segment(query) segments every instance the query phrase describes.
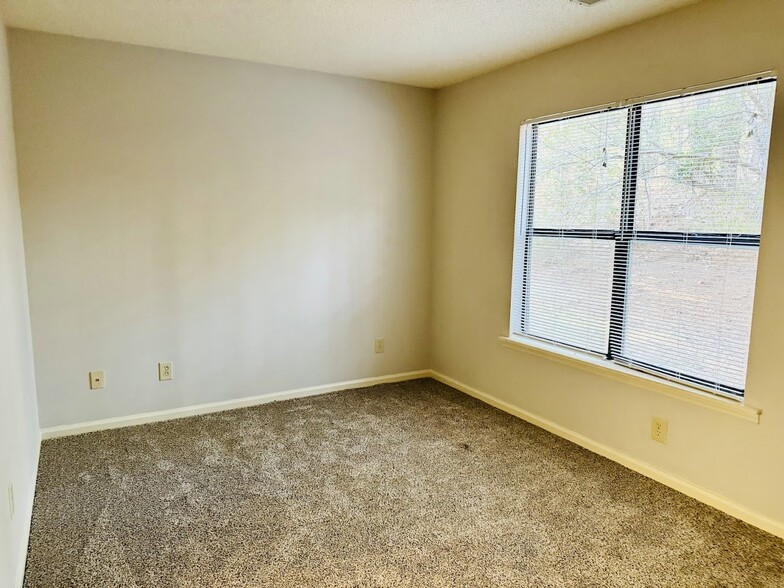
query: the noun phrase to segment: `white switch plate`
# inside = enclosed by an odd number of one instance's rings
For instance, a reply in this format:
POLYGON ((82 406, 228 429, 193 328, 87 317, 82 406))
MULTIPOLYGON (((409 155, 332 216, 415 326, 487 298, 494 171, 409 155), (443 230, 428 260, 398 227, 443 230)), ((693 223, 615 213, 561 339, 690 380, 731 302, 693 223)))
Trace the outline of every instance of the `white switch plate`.
POLYGON ((13 484, 9 484, 8 489, 8 498, 9 506, 10 518, 13 518, 15 511, 14 493, 13 484))
POLYGON ((89 377, 90 389, 104 389, 104 371, 89 371, 89 377))
POLYGON ((379 338, 375 340, 375 344, 374 349, 376 354, 379 354, 384 352, 384 340, 383 338, 379 338))
POLYGON ((158 375, 159 381, 165 381, 173 379, 172 365, 170 362, 159 362, 158 365, 158 375))

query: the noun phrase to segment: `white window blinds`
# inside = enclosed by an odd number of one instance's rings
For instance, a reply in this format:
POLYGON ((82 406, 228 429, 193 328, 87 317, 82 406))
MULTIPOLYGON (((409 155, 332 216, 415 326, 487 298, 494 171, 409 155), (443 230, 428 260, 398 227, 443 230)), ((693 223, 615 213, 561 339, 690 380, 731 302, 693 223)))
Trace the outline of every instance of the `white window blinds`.
POLYGON ((742 397, 744 389, 775 85, 774 79, 760 79, 749 83, 524 126, 521 135, 511 333, 533 337, 598 354, 622 364, 727 395, 742 397))

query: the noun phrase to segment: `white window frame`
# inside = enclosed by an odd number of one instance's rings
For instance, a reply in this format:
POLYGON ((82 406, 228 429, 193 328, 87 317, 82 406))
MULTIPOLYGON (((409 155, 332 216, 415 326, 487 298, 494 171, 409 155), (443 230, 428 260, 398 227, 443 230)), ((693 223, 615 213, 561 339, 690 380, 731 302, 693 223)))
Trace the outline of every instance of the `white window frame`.
MULTIPOLYGON (((511 347, 526 350, 572 364, 583 364, 578 367, 607 375, 646 387, 668 392, 680 397, 689 395, 699 403, 706 398, 711 402, 720 401, 720 406, 736 405, 741 411, 724 410, 758 422, 760 411, 752 407, 744 407, 745 391, 726 391, 712 383, 706 385, 669 374, 663 369, 650 370, 641 365, 631 365, 613 358, 610 350, 606 356, 577 349, 522 333, 524 276, 523 266, 526 262, 526 244, 533 234, 529 232, 529 223, 531 157, 534 125, 542 123, 623 108, 628 109, 629 116, 628 133, 639 132, 639 115, 642 104, 753 83, 777 79, 774 71, 768 71, 753 75, 696 86, 656 95, 625 100, 590 108, 526 120, 521 127, 515 222, 514 254, 509 331, 509 337, 501 337, 502 343, 511 347)), ((634 187, 624 186, 622 210, 634 205, 634 187)), ((621 227, 616 238, 616 249, 619 242, 629 241, 623 237, 625 223, 633 219, 633 211, 630 217, 621 219, 621 227)), ((752 235, 743 246, 759 246, 760 235, 752 235)), ((617 349, 621 341, 614 340, 611 333, 608 347, 617 349)), ((614 311, 613 321, 624 321, 614 311)), ((715 239, 718 235, 711 235, 706 239, 715 239)), ((619 276, 614 276, 615 287, 619 276)))

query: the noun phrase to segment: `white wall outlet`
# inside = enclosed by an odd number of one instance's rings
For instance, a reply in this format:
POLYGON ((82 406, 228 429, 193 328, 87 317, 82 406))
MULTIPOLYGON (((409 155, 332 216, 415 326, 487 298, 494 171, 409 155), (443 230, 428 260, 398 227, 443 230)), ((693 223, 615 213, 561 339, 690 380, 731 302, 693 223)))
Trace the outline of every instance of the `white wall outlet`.
POLYGON ((651 438, 656 441, 665 444, 667 443, 668 429, 668 421, 659 417, 655 417, 652 419, 651 432, 651 438))
POLYGON ((14 491, 13 484, 9 484, 8 489, 8 498, 10 518, 14 518, 15 510, 14 491))
POLYGON ((165 381, 173 379, 172 365, 170 362, 159 362, 158 365, 158 377, 159 381, 165 381))
POLYGON ((89 374, 89 379, 90 389, 104 389, 104 371, 90 371, 89 374))
POLYGON ((376 340, 375 338, 375 343, 374 350, 376 354, 383 353, 384 353, 384 339, 382 338, 377 338, 376 340))

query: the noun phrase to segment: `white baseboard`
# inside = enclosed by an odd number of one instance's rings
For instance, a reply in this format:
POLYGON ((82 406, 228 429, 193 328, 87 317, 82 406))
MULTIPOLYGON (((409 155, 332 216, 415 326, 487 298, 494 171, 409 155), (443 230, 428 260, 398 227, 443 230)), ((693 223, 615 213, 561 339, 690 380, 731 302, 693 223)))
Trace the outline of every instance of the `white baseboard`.
POLYGON ((302 388, 231 400, 126 416, 75 424, 52 427, 42 430, 42 439, 49 439, 91 432, 170 420, 258 405, 272 402, 318 395, 348 389, 362 388, 380 384, 405 381, 431 376, 431 370, 415 371, 346 381, 323 385, 302 388))
POLYGON ((777 521, 748 509, 726 498, 621 452, 553 422, 524 410, 436 371, 431 370, 431 377, 453 388, 570 441, 639 473, 732 516, 784 539, 784 522, 777 521))
POLYGON ((31 499, 25 509, 24 516, 25 527, 23 529, 17 565, 14 588, 23 588, 26 567, 27 555, 30 537, 35 493, 37 483, 38 469, 40 458, 41 439, 39 436, 39 441, 37 445, 34 460, 34 472, 31 489, 32 493, 31 499))

